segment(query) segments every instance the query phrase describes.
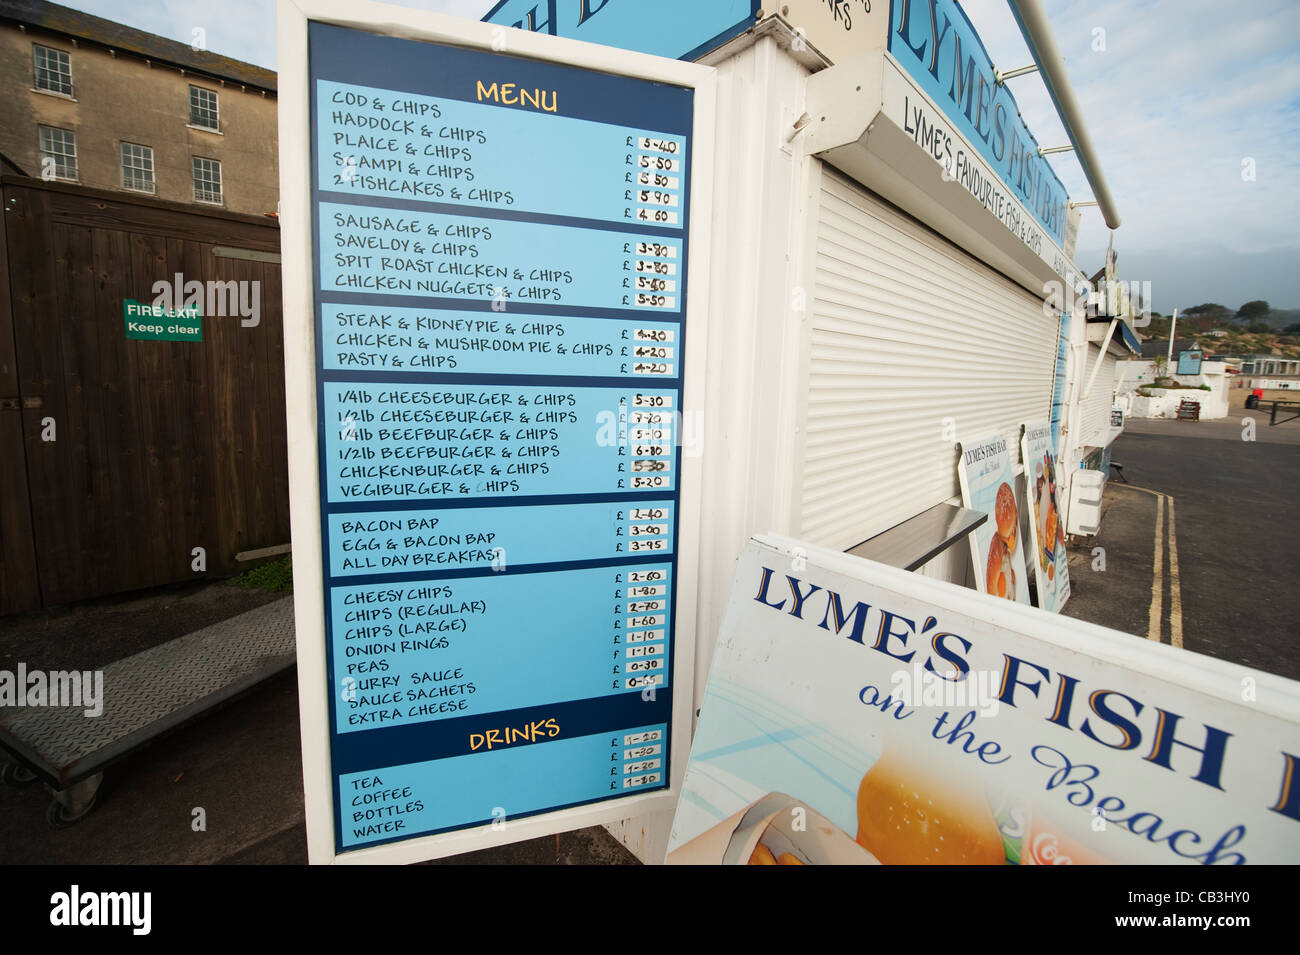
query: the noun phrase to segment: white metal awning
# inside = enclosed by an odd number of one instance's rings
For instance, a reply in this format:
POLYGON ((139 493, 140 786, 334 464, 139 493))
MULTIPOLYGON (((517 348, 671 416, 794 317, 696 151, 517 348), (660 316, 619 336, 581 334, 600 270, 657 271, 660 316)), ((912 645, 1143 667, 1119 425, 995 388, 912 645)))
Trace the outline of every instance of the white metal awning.
POLYGON ((807 87, 805 149, 904 210, 1039 297, 1046 297, 1048 283, 1076 283, 1084 276, 1015 196, 1009 194, 974 148, 884 50, 875 50, 810 76, 807 87))

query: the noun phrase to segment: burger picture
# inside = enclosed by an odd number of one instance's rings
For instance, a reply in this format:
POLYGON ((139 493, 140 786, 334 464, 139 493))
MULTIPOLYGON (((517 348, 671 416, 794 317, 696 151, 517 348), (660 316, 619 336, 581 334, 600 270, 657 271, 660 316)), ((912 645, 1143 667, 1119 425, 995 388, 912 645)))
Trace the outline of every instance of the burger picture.
POLYGON ((1009 554, 1014 554, 1017 546, 1017 539, 1018 513, 1014 493, 1010 485, 1004 482, 999 486, 996 497, 995 510, 995 516, 997 524, 997 534, 1002 540, 1009 554))
POLYGON ((1016 580, 1011 560, 1011 556, 1001 536, 995 534, 990 541, 985 577, 987 593, 1009 599, 1016 599, 1016 580))
MULTIPOLYGON (((1015 486, 1017 479, 1008 444, 1002 435, 995 433, 981 440, 962 444, 958 465, 958 477, 965 506, 984 516, 974 533, 968 535, 976 587, 994 596, 1029 605, 1031 592, 1030 579, 1025 576, 1038 568, 1028 562, 1025 554, 1037 548, 1020 548, 1021 512, 1015 486)), ((1047 475, 1035 471, 1032 457, 1026 465, 1023 491, 1033 513, 1037 492, 1036 483, 1043 484, 1047 475)))
POLYGON ((998 488, 995 505, 996 530, 990 542, 987 557, 985 580, 987 592, 993 595, 1016 600, 1016 579, 1011 558, 1016 550, 1018 513, 1013 490, 1009 484, 1004 482, 998 488))

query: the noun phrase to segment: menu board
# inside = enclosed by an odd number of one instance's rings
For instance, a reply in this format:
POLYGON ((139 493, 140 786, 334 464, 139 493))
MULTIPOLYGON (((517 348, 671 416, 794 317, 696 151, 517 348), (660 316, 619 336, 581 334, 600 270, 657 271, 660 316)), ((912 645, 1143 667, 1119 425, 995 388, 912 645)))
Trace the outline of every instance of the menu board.
POLYGON ((694 89, 542 61, 310 22, 308 26, 313 281, 325 650, 336 852, 486 825, 668 787, 678 562, 694 89))

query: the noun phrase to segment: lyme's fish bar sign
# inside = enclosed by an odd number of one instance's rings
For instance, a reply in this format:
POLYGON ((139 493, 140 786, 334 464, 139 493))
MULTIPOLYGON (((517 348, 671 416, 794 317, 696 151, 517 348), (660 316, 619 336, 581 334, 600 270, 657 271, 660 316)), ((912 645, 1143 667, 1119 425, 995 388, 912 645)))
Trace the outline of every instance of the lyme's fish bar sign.
MULTIPOLYGON (((1014 210, 1023 205, 1058 248, 1066 245, 1067 192, 1046 158, 1039 155, 1039 145, 1023 121, 1010 89, 996 81, 994 67, 966 14, 954 0, 893 0, 887 51, 979 155, 957 154, 958 144, 939 130, 915 130, 919 143, 938 138, 935 157, 1011 228, 1029 241, 1029 231, 1015 220, 1014 210), (985 163, 1008 191, 1003 199, 1000 186, 984 173, 985 163)), ((923 123, 933 126, 933 120, 920 114, 925 104, 917 103, 915 116, 908 110, 909 127, 923 123)), ((1048 249, 1034 248, 1044 258, 1048 249)))
POLYGON ((293 266, 303 306, 287 302, 290 379, 310 382, 311 403, 290 397, 297 618, 312 861, 425 859, 663 809, 682 770, 674 742, 689 725, 691 632, 698 469, 683 456, 682 431, 698 400, 688 383, 705 337, 693 251, 698 204, 699 130, 712 111, 709 70, 673 61, 576 50, 573 41, 528 36, 506 55, 492 50, 489 25, 391 8, 350 7, 281 26, 299 45, 281 56, 302 72, 287 109, 301 108, 311 136, 293 163, 305 165, 310 191, 288 172, 284 188, 302 192, 285 212, 311 234, 310 258, 293 266), (384 35, 338 22, 353 12, 382 18, 384 35))
POLYGON ((670 842, 668 862, 1053 865, 1115 863, 1233 865, 1300 861, 1300 683, 791 540, 764 537, 750 542, 738 562, 670 842))

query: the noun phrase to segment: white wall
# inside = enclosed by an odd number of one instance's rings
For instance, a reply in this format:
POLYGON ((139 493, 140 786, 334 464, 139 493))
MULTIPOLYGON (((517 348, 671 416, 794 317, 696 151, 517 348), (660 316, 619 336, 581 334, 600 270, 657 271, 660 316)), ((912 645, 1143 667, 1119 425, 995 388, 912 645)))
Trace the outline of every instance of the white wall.
POLYGON ((1204 419, 1220 419, 1228 416, 1228 391, 1229 379, 1219 363, 1203 364, 1203 374, 1173 376, 1178 383, 1188 387, 1177 389, 1150 389, 1151 398, 1133 394, 1130 403, 1130 416, 1144 418, 1176 418, 1178 407, 1182 400, 1192 400, 1201 404, 1200 417, 1204 419), (1211 392, 1200 390, 1200 385, 1210 385, 1211 392), (1219 364, 1218 370, 1205 370, 1212 369, 1219 364))
MULTIPOLYGON (((805 174, 797 144, 786 143, 786 132, 803 112, 803 90, 809 71, 770 34, 712 64, 718 68, 716 166, 713 196, 705 418, 699 444, 704 454, 696 630, 695 709, 700 705, 737 558, 750 536, 770 532, 789 535, 794 429, 795 363, 801 316, 794 311, 791 291, 798 283, 791 269, 805 174)), ((672 813, 659 813, 606 827, 643 861, 661 862, 666 854, 672 813)))
MULTIPOLYGON (((703 463, 694 700, 700 706, 736 560, 749 536, 769 532, 798 537, 805 525, 804 453, 806 445, 808 383, 814 348, 827 348, 812 335, 819 284, 819 217, 824 165, 789 134, 803 112, 809 54, 788 50, 789 37, 769 34, 735 40, 724 56, 705 60, 718 68, 716 172, 713 199, 703 463)), ((861 417, 859 433, 847 435, 842 483, 869 505, 873 486, 854 468, 856 440, 904 452, 921 444, 916 422, 897 419, 909 411, 900 392, 893 399, 886 391, 910 336, 915 346, 923 324, 939 321, 938 309, 960 310, 960 339, 944 346, 977 365, 996 363, 1003 380, 987 375, 973 387, 949 387, 963 366, 954 358, 931 385, 949 391, 941 408, 937 398, 924 412, 927 456, 898 463, 923 491, 894 509, 881 508, 864 523, 862 507, 851 530, 809 525, 821 542, 847 548, 956 494, 956 452, 949 441, 947 462, 931 454, 945 413, 958 418, 959 435, 1001 427, 1018 444, 1019 422, 1050 415, 1057 326, 1028 293, 952 247, 927 250, 916 248, 950 270, 957 287, 949 301, 928 304, 909 299, 907 275, 887 275, 894 311, 870 316, 891 367, 858 360, 843 372, 852 387, 886 388, 881 402, 861 417)), ((612 824, 609 830, 645 862, 663 859, 672 820, 668 812, 612 824)), ((929 563, 922 573, 960 583, 969 581, 970 549, 961 543, 929 563)), ((901 240, 892 233, 879 239, 889 249, 901 240)), ((878 266, 859 266, 857 276, 880 271, 878 266)), ((848 303, 851 314, 865 305, 848 303)))
POLYGON ((1139 388, 1154 383, 1156 375, 1154 362, 1146 359, 1133 359, 1118 362, 1115 391, 1117 398, 1121 397, 1135 391, 1139 388))

